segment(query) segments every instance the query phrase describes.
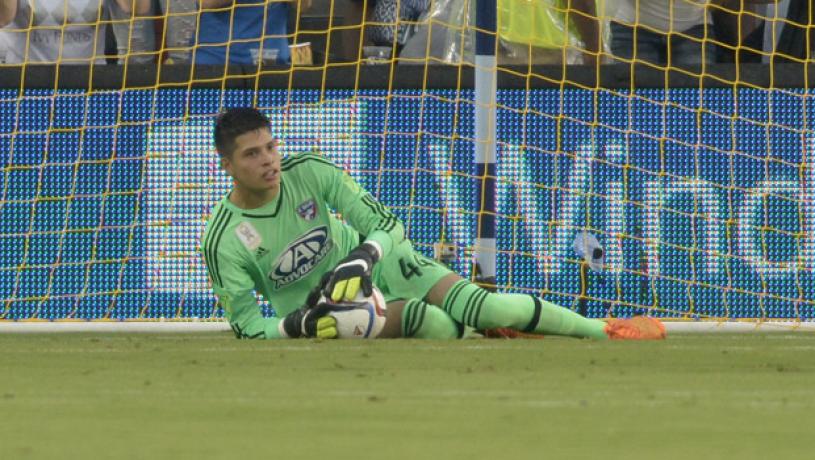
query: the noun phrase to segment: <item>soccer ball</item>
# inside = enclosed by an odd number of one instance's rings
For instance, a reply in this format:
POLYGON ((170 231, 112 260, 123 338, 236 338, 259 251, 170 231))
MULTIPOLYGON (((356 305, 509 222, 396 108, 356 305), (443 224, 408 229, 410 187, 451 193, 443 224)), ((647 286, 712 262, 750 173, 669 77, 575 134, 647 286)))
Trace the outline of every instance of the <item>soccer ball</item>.
POLYGON ((374 286, 372 295, 366 298, 360 290, 353 302, 342 302, 336 303, 325 298, 320 299, 331 307, 328 315, 335 318, 339 339, 351 339, 376 338, 381 332, 385 324, 386 302, 381 292, 374 286))

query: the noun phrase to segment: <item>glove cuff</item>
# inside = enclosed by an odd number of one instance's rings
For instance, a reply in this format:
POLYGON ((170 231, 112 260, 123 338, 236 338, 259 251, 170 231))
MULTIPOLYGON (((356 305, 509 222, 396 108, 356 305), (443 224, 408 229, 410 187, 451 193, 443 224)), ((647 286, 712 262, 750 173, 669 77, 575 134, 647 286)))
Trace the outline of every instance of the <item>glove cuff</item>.
POLYGON ((301 309, 298 309, 285 316, 279 324, 279 331, 283 337, 290 338, 300 338, 303 334, 302 323, 304 315, 301 309))
POLYGON ((285 318, 279 322, 277 326, 279 335, 283 338, 291 338, 293 337, 289 336, 284 325, 285 319, 285 318))
POLYGON ((378 242, 371 240, 366 241, 359 245, 357 249, 364 251, 370 258, 373 263, 378 262, 382 256, 383 250, 381 246, 378 242))

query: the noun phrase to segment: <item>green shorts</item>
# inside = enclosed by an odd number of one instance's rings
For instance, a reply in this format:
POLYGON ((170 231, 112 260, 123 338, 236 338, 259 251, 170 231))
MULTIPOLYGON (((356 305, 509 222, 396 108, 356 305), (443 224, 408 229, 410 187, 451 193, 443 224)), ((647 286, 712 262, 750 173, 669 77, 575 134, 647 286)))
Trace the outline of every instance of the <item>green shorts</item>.
POLYGON ((435 284, 446 276, 454 272, 445 266, 414 251, 413 247, 410 241, 406 239, 393 248, 391 252, 374 266, 372 277, 373 282, 381 291, 387 302, 410 299, 423 299, 435 284))

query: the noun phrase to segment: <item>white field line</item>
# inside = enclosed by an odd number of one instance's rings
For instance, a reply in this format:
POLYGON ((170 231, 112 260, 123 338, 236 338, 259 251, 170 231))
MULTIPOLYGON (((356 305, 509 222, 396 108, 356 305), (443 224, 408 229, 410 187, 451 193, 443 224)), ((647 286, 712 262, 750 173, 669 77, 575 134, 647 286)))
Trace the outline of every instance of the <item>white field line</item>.
MULTIPOLYGON (((225 332, 230 330, 229 324, 222 321, 169 321, 31 321, 0 321, 0 333, 47 333, 70 332, 113 332, 136 333, 182 333, 225 332)), ((777 332, 815 331, 815 322, 774 321, 767 322, 677 322, 665 321, 667 332, 724 333, 777 332)))
POLYGON ((115 332, 138 333, 182 333, 219 332, 230 331, 229 325, 225 322, 195 322, 169 321, 165 322, 147 321, 142 322, 136 321, 78 321, 62 322, 58 321, 50 322, 0 321, 0 333, 47 333, 70 332, 115 332))

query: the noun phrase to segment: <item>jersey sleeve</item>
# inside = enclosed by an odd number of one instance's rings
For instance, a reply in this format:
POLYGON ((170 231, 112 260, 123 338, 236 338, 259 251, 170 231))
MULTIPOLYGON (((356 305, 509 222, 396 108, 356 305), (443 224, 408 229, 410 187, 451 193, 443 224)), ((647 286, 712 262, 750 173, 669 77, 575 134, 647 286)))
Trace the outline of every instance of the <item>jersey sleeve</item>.
POLYGON ((213 291, 224 311, 228 321, 237 338, 263 339, 282 338, 278 328, 281 318, 267 318, 262 315, 254 293, 254 282, 235 256, 230 256, 229 251, 215 249, 210 251, 209 245, 205 244, 203 249, 205 262, 207 266, 212 283, 213 291))
POLYGON ((317 182, 323 197, 329 205, 333 208, 355 229, 366 237, 366 241, 375 241, 382 249, 382 256, 389 254, 394 245, 400 243, 405 237, 404 227, 397 217, 392 212, 358 184, 353 178, 328 160, 316 154, 306 153, 296 157, 309 162, 309 171, 317 182))

